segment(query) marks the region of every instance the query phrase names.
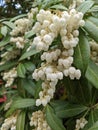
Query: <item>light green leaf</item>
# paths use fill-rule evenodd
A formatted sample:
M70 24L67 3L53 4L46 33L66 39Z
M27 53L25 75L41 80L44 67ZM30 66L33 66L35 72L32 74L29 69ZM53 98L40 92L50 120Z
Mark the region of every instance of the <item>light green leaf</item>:
M2 22L2 23L12 29L16 26L11 22L9 21L6 21Z
M4 37L4 38L0 43L0 47L2 47L9 43L10 42L10 38L11 37L8 36Z
M2 26L1 29L1 33L4 37L5 36L7 35L7 31L8 31L6 26Z
M65 6L61 4L56 4L58 5L54 5L49 8L54 9L64 10L68 10Z
M40 52L41 51L38 51L34 48L33 47L30 51L26 52L20 57L19 61L23 60L27 58L36 54Z
M25 98L23 99L19 99L13 102L12 107L13 108L17 109L24 108L31 107L35 105L35 100L33 99L26 98L28 99Z
M24 37L27 39L31 37L36 33L32 32L34 31L32 30L28 32L26 32Z
M95 124L94 122L94 125L90 128L87 130L98 130L98 120Z
M7 61L9 62L4 63L6 64L0 65L0 72L6 70L7 70L13 67L17 64L17 61Z
M90 8L88 12L92 12L90 13L94 12L97 12L98 10L98 5L94 5L91 9Z
M83 13L84 14L94 5L94 1L90 0L89 0L87 1L86 1L81 4L80 5L77 9L78 11Z
M87 107L83 105L73 104L68 104L67 102L67 104L59 106L55 108L56 115L61 118L67 118L75 116L87 110L88 108Z
M85 77L86 75L86 77L94 86L95 87L98 89L98 66L91 61L90 62L88 68L87 69Z
M61 121L53 112L54 111L52 111L50 106L47 106L46 111L46 119L48 123L52 130L66 130Z
M34 96L35 92L35 88L36 86L32 80L28 79L24 79L22 80L23 84L22 84L24 89L30 94Z
M21 111L18 116L16 124L16 130L24 130L25 128L25 122L26 112L25 111Z
M98 19L93 17L88 17L85 21L84 29L87 31L91 38L93 38L97 43L98 41Z
M12 17L10 21L12 22L16 20L27 16L27 14L21 14L23 15L19 15L13 18Z
M84 74L87 68L89 62L90 54L90 48L88 40L85 35L83 31L80 30L79 40L79 44L76 46L74 54L74 64L77 68L81 70L83 74Z
M25 78L26 70L25 66L21 63L19 63L19 65L17 67L17 73L19 77L24 78Z
M42 8L48 8L52 5L54 5L58 4L62 2L62 0L44 0L42 3Z

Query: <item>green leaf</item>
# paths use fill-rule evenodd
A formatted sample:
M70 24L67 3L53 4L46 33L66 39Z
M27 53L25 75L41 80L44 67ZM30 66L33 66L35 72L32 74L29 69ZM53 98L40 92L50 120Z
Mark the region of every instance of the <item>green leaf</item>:
M28 32L26 32L24 37L27 39L31 37L36 33L32 32L34 31L32 30Z
M42 8L49 8L50 6L58 4L62 2L62 0L44 0L42 3Z
M98 5L94 5L91 9L90 8L88 12L92 12L90 13L94 12L97 12L98 10Z
M98 89L98 66L91 61L90 62L88 68L87 69L85 77L86 75L86 77L94 86L95 87Z
M31 62L25 62L24 65L27 70L31 72L34 71L35 67L35 65Z
M64 10L68 10L65 6L61 4L56 4L58 5L54 5L49 8L54 9Z
M14 113L16 109L12 107L8 110L7 111L5 115L5 117L9 117L10 116Z
M2 26L1 29L1 33L4 37L5 36L7 35L7 31L8 31L6 26Z
M6 70L7 70L13 67L17 64L17 61L7 61L9 62L4 63L6 64L0 65L0 72Z
M38 51L34 48L33 47L30 51L26 52L20 57L19 61L23 60L27 58L36 54L40 52L41 51Z
M17 73L19 77L24 78L25 78L26 70L25 66L21 63L20 62L17 68Z
M10 21L12 22L16 20L27 16L27 14L21 14L23 15L19 15L13 18L12 17Z
M73 104L66 103L65 105L62 105L55 108L56 115L60 118L67 118L72 117L78 115L83 112L87 110L88 108L87 107L83 105Z
M25 124L26 112L25 111L21 111L18 116L16 124L16 130L24 130L25 128Z
M90 54L90 48L88 40L82 30L80 30L79 40L79 44L76 46L74 54L74 64L77 68L81 70L83 74L84 74L87 68L89 62Z
M95 124L94 122L94 125L90 128L87 130L98 130L98 120Z
M66 130L61 121L53 112L54 111L52 111L50 106L47 106L46 111L46 119L48 123L52 130Z
M87 1L86 1L81 4L80 5L77 9L78 11L83 13L84 14L94 5L94 1L90 0L89 0Z
M6 21L2 22L2 23L12 29L16 27L15 26L11 21Z
M35 100L33 99L26 98L28 99L24 98L26 99L19 99L13 102L12 107L13 108L17 109L24 108L31 107L35 105Z
M32 80L28 79L24 79L22 80L23 84L23 88L30 94L34 96L35 92L35 88L36 86Z
M0 47L2 47L9 43L10 42L10 38L11 37L8 36L4 37L4 38L0 43Z
M39 93L42 89L42 81L38 80L40 81L37 81L35 91L34 98L38 99L37 98L39 97Z
M98 32L98 18L90 17L86 19L85 22L84 29L87 31L91 38L93 38L97 43L98 41L98 34L97 36Z

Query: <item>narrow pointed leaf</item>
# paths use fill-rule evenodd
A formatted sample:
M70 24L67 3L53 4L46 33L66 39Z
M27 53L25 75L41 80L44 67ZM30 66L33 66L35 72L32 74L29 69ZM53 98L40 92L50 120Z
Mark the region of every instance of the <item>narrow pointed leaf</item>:
M88 68L87 69L85 77L86 75L86 77L94 86L95 87L98 89L98 66L91 61L90 62Z
M25 75L26 71L25 66L21 63L20 63L17 68L17 73L19 77L24 78L25 78Z
M85 20L85 24L84 27L86 31L87 31L91 38L93 38L97 43L98 41L98 18L90 17Z
M34 96L35 92L36 85L34 84L32 80L28 79L24 79L22 80L23 84L23 88L30 94Z
M36 54L40 52L41 51L37 51L37 50L33 48L34 49L29 50L31 51L26 52L21 56L19 60L20 60L20 61L25 59Z
M10 38L11 37L7 36L0 42L0 47L2 47L9 43L10 42Z
M11 61L7 61L9 62L4 63L6 64L0 65L0 72L4 70L7 70L13 67L17 64L17 61L12 61L14 62Z
M74 64L77 68L81 70L83 74L84 74L87 68L89 62L90 54L90 48L88 40L84 34L83 31L80 30L79 40L79 44L76 46L74 54Z
M52 130L66 130L61 121L53 112L54 111L52 111L50 106L47 106L46 111L46 119L48 123Z
M35 100L33 99L26 98L28 99L19 99L15 101L14 102L12 106L12 108L17 108L15 109L24 108L30 107L35 105Z
M55 108L56 115L61 118L67 118L75 116L85 111L86 109L87 111L87 107L82 105L72 104L66 104L65 106L63 105L64 106L59 106Z
M87 130L98 130L98 120L95 124L94 122L94 125L90 128Z
M90 0L89 0L87 1L86 1L81 4L80 5L77 9L78 11L83 13L84 14L94 5L94 1Z
M26 112L25 111L21 111L18 116L16 124L16 130L24 130L25 128L25 122Z

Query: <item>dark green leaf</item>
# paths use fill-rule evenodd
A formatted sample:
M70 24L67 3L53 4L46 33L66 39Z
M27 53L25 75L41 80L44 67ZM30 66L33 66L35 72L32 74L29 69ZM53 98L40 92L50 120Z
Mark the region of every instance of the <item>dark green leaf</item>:
M34 96L35 92L35 87L36 87L33 81L29 79L24 79L22 80L23 84L23 88L30 94Z
M98 120L95 124L94 122L94 125L90 128L87 130L98 130Z
M38 80L40 81L37 81L35 90L35 94L34 97L37 98L39 97L39 93L42 89L41 85L42 87L42 81Z
M7 70L13 67L17 64L17 61L7 61L9 62L4 63L6 64L0 65L0 72L6 70Z
M74 104L67 104L69 103L65 104L64 106L64 104L55 108L56 115L61 118L66 118L75 116L87 110L87 107L82 105Z
M25 78L26 70L25 66L21 63L20 62L17 68L17 73L19 77L24 78Z
M31 72L34 71L35 67L35 65L31 62L25 62L24 65L27 70Z
M87 31L91 38L92 37L97 43L98 41L98 34L97 36L98 32L98 18L90 17L89 18L85 20L85 24L84 27L86 31Z
M79 44L76 46L74 54L74 64L77 68L81 70L83 74L84 74L87 68L89 62L90 54L90 48L88 40L83 32L80 30L79 40Z
M50 106L47 106L46 111L46 119L48 123L52 130L66 130L61 121L53 112L54 111L52 111Z
M90 0L89 0L87 1L86 1L81 4L80 5L77 9L78 11L83 13L84 14L94 5L94 1Z
M95 87L98 89L98 66L91 61L90 62L86 72L86 77L94 86Z
M4 37L4 38L0 43L0 47L4 46L10 42L10 38L11 37L8 36Z
M35 105L35 101L36 100L32 99L26 98L28 99L19 99L13 102L15 103L12 104L12 108L21 109L19 108L24 108L31 107Z

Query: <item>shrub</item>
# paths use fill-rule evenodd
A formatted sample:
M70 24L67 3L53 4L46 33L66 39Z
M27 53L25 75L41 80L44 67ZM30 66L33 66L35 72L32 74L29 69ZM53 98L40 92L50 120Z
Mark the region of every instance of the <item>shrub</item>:
M90 0L85 1L83 0L68 0L64 1L60 0L36 0L33 4L32 9L25 15L20 15L9 20L1 20L1 24L0 37L1 37L0 48L1 53L0 60L0 76L1 80L0 95L4 101L1 105L0 110L1 130L58 130L97 130L98 128L98 95L97 97L98 91L98 40L98 18L97 14L98 8L98 4L97 0L94 1Z

